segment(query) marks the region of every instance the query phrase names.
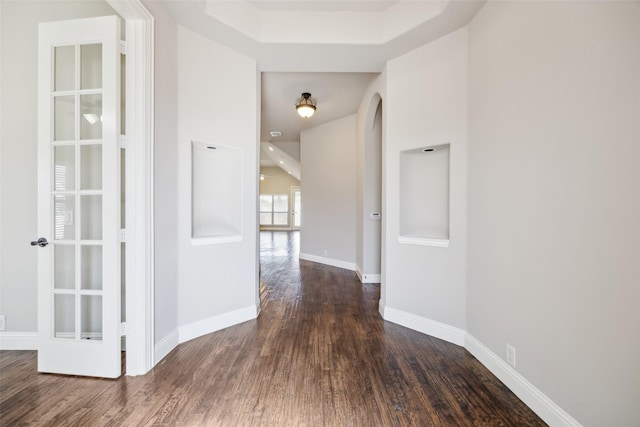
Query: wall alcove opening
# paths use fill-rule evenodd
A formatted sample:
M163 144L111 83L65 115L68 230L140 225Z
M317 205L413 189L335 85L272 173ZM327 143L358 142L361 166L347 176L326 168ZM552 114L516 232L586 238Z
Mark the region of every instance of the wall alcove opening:
M241 149L220 144L197 141L192 141L191 148L191 180L192 184L191 229L191 242L195 245L199 245L234 242L242 241L242 228L243 208L242 203L243 159L243 153Z
M400 243L431 246L448 247L449 239L450 143L401 151L400 156L400 210L399 239Z

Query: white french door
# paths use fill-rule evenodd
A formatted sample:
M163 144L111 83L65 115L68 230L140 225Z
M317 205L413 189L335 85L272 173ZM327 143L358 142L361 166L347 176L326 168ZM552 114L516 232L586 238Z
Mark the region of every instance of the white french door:
M121 317L120 230L121 216L120 193L120 22L117 16L43 23L39 27L38 139L38 239L31 244L38 247L38 329L39 333L38 370L42 372L114 378L121 376L121 354L120 323Z

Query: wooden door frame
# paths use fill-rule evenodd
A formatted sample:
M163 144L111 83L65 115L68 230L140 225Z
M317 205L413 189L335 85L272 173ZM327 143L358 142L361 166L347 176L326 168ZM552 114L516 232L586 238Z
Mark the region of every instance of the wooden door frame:
M125 205L126 237L126 309L126 376L144 375L155 365L154 354L154 294L153 289L154 275L153 152L154 124L153 94L154 70L154 18L139 0L105 0L125 21L126 47L126 171Z

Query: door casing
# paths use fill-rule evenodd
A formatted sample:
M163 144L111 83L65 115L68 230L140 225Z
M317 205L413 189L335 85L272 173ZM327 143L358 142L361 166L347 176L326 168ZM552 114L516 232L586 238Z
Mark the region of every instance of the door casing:
M109 5L123 18L126 38L126 157L126 240L126 347L127 351L126 364L126 376L142 375L149 371L156 363L154 356L154 305L153 282L154 278L153 189L153 131L154 127L153 96L154 18L139 0L106 0Z

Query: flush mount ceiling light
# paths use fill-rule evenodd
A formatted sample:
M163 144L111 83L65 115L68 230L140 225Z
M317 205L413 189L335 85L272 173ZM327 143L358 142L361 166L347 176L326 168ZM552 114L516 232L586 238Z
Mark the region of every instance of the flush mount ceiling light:
M304 92L298 100L296 104L296 109L299 115L304 118L308 118L312 116L316 111L316 107L315 103L311 98L311 94Z

